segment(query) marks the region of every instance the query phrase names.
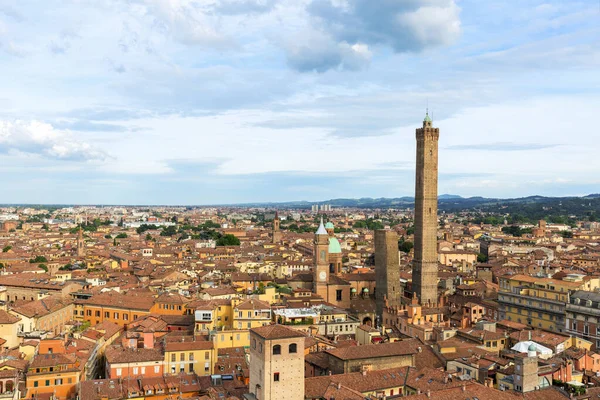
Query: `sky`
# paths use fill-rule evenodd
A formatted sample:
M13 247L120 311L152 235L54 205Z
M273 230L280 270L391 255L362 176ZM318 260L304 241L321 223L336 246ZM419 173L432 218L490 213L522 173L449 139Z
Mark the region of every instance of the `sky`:
M156 204L193 205L373 197L397 197L414 195L415 129L421 125L427 108L440 132L439 193L506 198L534 195L563 196L600 193L600 2L596 0L131 0L0 0L0 203L71 204Z

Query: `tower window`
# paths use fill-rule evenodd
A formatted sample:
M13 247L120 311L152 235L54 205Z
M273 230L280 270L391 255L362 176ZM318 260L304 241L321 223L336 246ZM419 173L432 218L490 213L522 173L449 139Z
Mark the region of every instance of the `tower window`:
M273 355L280 355L281 353L281 346L279 345L274 345L273 348Z
M432 211L431 207L430 209L429 207L429 213L431 216Z
M293 343L289 345L289 353L297 353L297 344Z
M433 154L433 152L430 148L430 156L434 155Z
M280 376L279 372L275 372L273 375L273 380L276 382L280 381Z

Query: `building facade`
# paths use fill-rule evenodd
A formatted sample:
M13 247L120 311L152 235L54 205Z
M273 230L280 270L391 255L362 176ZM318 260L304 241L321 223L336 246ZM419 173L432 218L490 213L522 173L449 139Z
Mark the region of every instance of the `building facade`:
M305 336L297 330L280 325L271 325L250 330L251 343L250 350L250 375L249 390L257 400L304 400L304 344Z

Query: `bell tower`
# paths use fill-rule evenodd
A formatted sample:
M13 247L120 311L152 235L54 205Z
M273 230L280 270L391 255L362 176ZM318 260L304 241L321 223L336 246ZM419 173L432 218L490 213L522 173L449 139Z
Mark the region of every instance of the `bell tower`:
M329 246L329 235L323 224L323 220L322 218L318 229L315 234L314 247L314 257L313 280L313 292L327 300L327 284L329 280L329 256L328 252Z
M278 216L278 212L276 212L275 215L273 222L272 243L275 244L279 243L281 240L280 224L280 220Z

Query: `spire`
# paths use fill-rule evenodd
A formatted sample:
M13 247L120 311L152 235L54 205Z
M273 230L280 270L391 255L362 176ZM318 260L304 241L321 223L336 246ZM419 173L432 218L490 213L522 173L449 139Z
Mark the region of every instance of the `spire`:
M432 122L431 118L430 117L428 112L428 108L427 107L426 114L426 115L423 122Z
M324 226L323 219L322 215L321 218L320 224L317 231L316 230L316 235L328 235L328 234Z

